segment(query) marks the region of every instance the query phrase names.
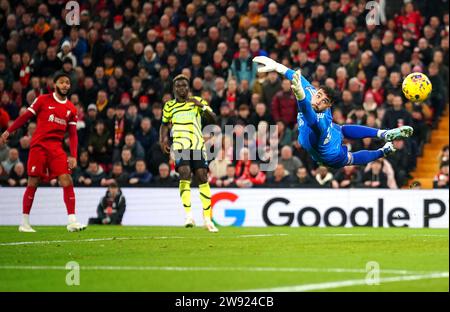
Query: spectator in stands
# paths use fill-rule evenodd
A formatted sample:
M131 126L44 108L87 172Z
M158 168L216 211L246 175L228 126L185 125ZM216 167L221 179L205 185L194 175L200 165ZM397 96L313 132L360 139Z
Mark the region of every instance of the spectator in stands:
M236 163L236 177L239 178L243 175L248 173L249 168L251 164L250 156L250 152L248 148L242 148L242 149L239 154L239 159Z
M384 158L379 160L382 162L382 170L385 175L386 175L387 179L387 184L388 188L392 189L396 189L398 188L395 177L395 172L392 166L388 160ZM363 176L365 175L364 174L372 170L372 165L373 167L374 162L370 162L372 163L367 164L364 170Z
M296 174L297 170L299 167L303 167L303 165L301 161L298 157L294 156L293 155L293 151L291 146L286 145L281 148L279 163L283 165L286 171L287 170L288 171L290 176L294 176Z
M240 178L236 180L236 185L239 187L247 187L260 186L264 184L266 180L266 176L264 172L260 171L260 168L258 163L256 162L252 162L249 167L249 168L248 172L243 174Z
M407 181L410 172L412 168L410 166L409 158L411 154L407 149L405 140L401 139L402 140L397 140L393 142L395 149L396 147L396 152L393 154L388 156L388 160L395 169L395 176L396 182L399 187L403 186Z
M283 164L279 163L276 167L273 173L273 176L268 179L267 181L267 185L271 187L287 187L291 181L291 178L288 171L284 168Z
M72 172L72 176L74 181L78 181L79 177L80 177L84 174L87 169L89 165L89 154L87 150L83 149L79 152L78 159L79 157L77 166Z
M225 150L222 148L218 153L218 155L211 161L209 165L210 179L210 183L214 185L215 185L218 180L219 180L227 174L227 167L231 164L231 160L229 160L226 156Z
M112 144L112 140L110 137L110 133L108 129L107 129L103 120L97 120L95 127L95 132L90 135L88 143L88 150L91 158L97 162L104 164L109 163L111 159Z
M97 208L97 218L90 218L88 224L122 225L122 221L126 208L126 200L118 184L112 182L108 187L108 189L105 195L101 200Z
M131 151L133 159L144 159L145 157L145 152L141 144L137 141L136 141L135 137L132 133L128 133L125 137L125 143L123 148L127 148Z
M215 181L215 186L220 187L235 187L236 185L236 169L234 165L233 164L229 164L226 169L226 175L220 178Z
M140 129L137 131L136 135L136 139L140 144L143 147L144 151L147 151L157 142L158 138L158 134L154 128L153 129L151 119L147 118L143 118L140 125Z
M352 188L357 186L361 183L362 179L362 175L361 172L358 167L354 166L345 166L337 171L332 182L332 187L335 188Z
M276 122L276 128L278 139L278 144L279 148L280 148L287 145L290 146L294 140L294 135L293 130L287 126L285 122L281 120L280 120Z
M382 127L385 129L391 129L405 125L413 126L413 123L411 115L404 107L402 98L399 94L393 97L393 102L392 108L387 109L382 122Z
M113 156L113 160L116 161L120 158L120 153L121 149L124 144L126 134L131 132L132 128L130 123L126 116L126 111L127 107L122 104L118 105L111 125L112 126L111 133L113 137L113 145L114 149Z
M27 184L27 174L26 174L24 165L20 162L16 164L15 164L11 171L10 172L8 182L9 186L26 186Z
M161 163L159 166L159 174L153 180L153 185L158 186L169 187L173 187L178 186L178 182L176 178L170 175L170 168L168 164L166 163Z
M296 172L295 176L292 180L292 186L295 187L303 188L318 187L318 185L317 181L310 176L307 169L304 167L299 167Z
M262 86L262 100L269 108L272 104L272 99L274 98L275 94L281 90L282 90L281 81L277 73L275 72L269 72L267 78L264 82Z
M316 173L315 178L316 182L320 185L319 186L328 188L332 187L333 175L331 172L329 172L328 168L324 166L319 166Z
M106 177L101 180L100 185L103 186L108 186L114 183L116 183L120 186L126 186L128 183L129 177L128 173L124 171L122 164L123 163L117 162L113 164L112 169Z
M434 178L433 184L433 188L449 188L449 161L445 161L440 164L440 169L439 171Z
M9 147L6 143L0 142L0 164L8 158L10 148Z
M438 156L438 159L440 164L446 161L449 161L449 145L445 145L442 149Z
M89 166L82 176L78 178L78 184L82 186L100 186L100 184L101 180L105 177L105 173L102 167L94 160L90 160L89 165Z
M151 181L152 177L151 173L147 170L145 161L141 159L138 159L135 164L135 171L130 174L129 179L129 183L130 185L139 186L144 186L148 185Z
M14 148L9 149L8 158L1 163L2 166L4 170L7 174L10 174L10 172L14 166L20 162L18 149Z
M250 86L253 86L253 82L256 76L257 65L252 61L252 57L249 50L248 43L239 48L238 57L234 59L230 67L232 75L236 78L238 85L244 80L248 80Z
M124 148L121 153L121 163L124 170L127 174L131 174L135 169L135 162L133 158L132 157L132 153L130 149L128 148Z
M364 173L363 177L363 181L362 181L365 187L370 188L387 188L387 177L383 172L382 170L383 166L383 161L381 160L377 160L371 163L371 169Z
M275 121L283 121L288 127L292 128L297 121L297 103L296 99L291 90L291 83L288 79L284 79L282 83L282 90L278 91L273 98L272 103L272 114Z

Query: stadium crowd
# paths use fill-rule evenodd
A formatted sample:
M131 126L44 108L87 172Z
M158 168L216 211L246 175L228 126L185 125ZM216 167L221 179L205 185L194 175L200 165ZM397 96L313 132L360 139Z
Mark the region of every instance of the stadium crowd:
M177 175L170 157L162 153L158 141L164 102L172 98L172 79L181 72L191 78L191 92L207 100L218 117L218 124L223 131L228 124L239 130L250 124L258 128L257 135L246 139L242 150L224 149L218 152L222 157L210 161L210 183L217 187L250 187L255 186L399 188L407 182L431 130L436 126L448 102L449 62L449 18L447 0L414 1L391 0L375 19L375 25L366 23L366 1L348 0L315 1L303 0L182 1L98 0L80 1L80 25L72 27L65 23L65 1L0 0L0 131L5 130L39 95L50 92L53 86L52 75L60 70L70 73L72 84L70 99L78 108L79 166L73 173L75 184L81 186L107 186L116 182L121 186L177 186ZM371 163L364 168L352 166L334 170L315 164L298 143L296 129L296 100L290 89L290 82L274 73L258 74L252 58L259 55L269 56L292 68L301 68L303 75L315 85L325 84L339 90L341 100L333 108L333 119L338 124L357 124L388 129L408 124L415 129L413 138L395 141L397 152L387 158ZM7 144L0 145L0 186L22 186L26 184L26 168L30 139L37 125L31 122L12 135ZM402 78L414 71L427 73L433 85L432 95L425 103L406 102L401 90ZM278 139L279 160L273 172L261 172L260 161L249 160L250 152L273 139ZM375 149L382 145L381 141L368 138L358 141L345 141L350 150ZM437 178L436 187L448 187L448 145L441 166L442 175L447 175L446 186ZM279 126L274 136L267 135L268 124ZM50 180L49 185L56 185L56 180Z

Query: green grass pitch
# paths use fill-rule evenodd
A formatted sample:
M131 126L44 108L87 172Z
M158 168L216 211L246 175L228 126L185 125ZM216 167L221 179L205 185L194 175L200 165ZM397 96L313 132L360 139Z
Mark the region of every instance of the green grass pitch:
M281 227L253 228L221 227L219 233L209 233L202 228L187 229L180 227L128 227L90 226L86 231L78 233L67 233L65 227L36 226L37 233L18 233L17 227L3 226L0 230L0 291L183 291L243 291L247 290L306 291L449 291L449 230L395 228L299 228ZM80 264L80 284L73 286L66 285L66 264L70 260ZM366 277L377 278L376 270L366 273L366 264L372 260L379 264L379 285L366 285Z

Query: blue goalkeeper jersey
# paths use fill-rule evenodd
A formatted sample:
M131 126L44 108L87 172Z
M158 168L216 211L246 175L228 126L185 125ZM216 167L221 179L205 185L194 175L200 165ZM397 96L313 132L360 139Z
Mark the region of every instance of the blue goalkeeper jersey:
M342 143L342 136L341 127L332 122L331 108L321 113L316 113L313 109L311 103L312 97L317 91L313 85L312 85L302 76L301 80L306 96L304 100L297 102L298 108L298 114L297 118L299 131L298 140L301 145L311 156L317 162L330 167L339 168L347 165L348 160L347 149Z

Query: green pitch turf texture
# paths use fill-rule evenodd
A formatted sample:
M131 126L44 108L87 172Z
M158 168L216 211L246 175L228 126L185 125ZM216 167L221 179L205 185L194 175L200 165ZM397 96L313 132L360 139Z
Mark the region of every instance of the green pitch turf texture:
M68 233L64 227L35 226L37 233L18 233L17 227L3 226L0 230L0 291L183 291L232 291L268 289L274 290L350 291L449 291L449 231L432 229L316 228L295 228L283 227L251 228L221 227L219 233L209 233L202 228L187 229L180 227L125 227L91 226L84 232ZM66 285L66 264L70 260L80 264L80 286L70 286ZM370 261L376 261L380 267L380 285L369 285L365 284L366 264Z

